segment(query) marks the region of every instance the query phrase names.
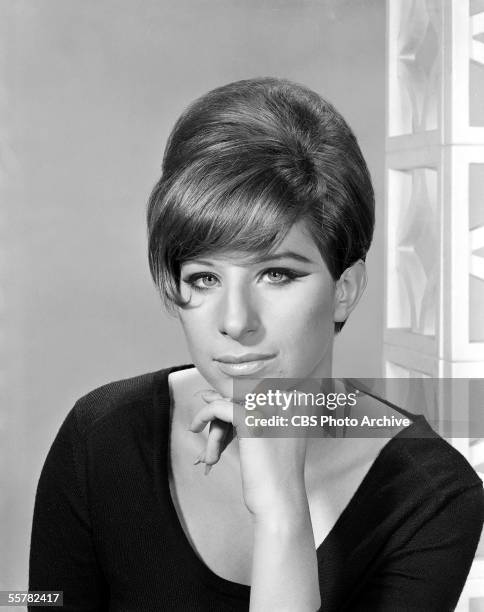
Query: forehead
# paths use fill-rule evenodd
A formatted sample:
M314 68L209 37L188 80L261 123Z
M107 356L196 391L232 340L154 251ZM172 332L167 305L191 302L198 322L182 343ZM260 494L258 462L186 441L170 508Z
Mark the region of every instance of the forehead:
M293 225L281 242L267 253L258 253L236 250L232 250L229 248L214 252L206 256L212 259L225 259L234 260L235 263L249 265L268 258L272 255L290 254L296 259L303 263L307 260L313 263L319 263L323 262L319 249L305 226L304 222L298 222Z
M319 250L304 222L301 221L294 224L278 246L273 252L277 252L289 250L312 256L319 255Z

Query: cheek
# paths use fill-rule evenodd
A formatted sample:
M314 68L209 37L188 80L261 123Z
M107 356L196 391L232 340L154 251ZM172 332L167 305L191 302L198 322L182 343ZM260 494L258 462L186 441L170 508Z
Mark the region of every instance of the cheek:
M208 332L204 323L204 320L197 316L197 312L193 310L191 311L179 311L178 316L181 325L189 348L192 353L201 353L206 346L207 342L207 334Z
M292 316L285 319L275 330L276 341L281 352L279 377L294 377L307 376L309 372L313 372L316 367L332 349L334 327L332 307L333 303L331 298L325 293L320 291L310 295L306 294L306 300L297 304L293 304Z
M334 324L333 317L333 293L329 288L316 285L307 289L304 293L299 294L292 300L282 301L282 306L280 312L280 324L282 317L287 325L286 330L292 330L291 336L293 341L298 339L293 336L299 333L299 338L309 336L309 341L315 333L319 339L326 330L332 328Z
M307 328L310 330L323 330L329 327L332 328L334 324L333 313L333 301L332 297L322 293L318 297L318 299L311 303L309 305L306 315Z

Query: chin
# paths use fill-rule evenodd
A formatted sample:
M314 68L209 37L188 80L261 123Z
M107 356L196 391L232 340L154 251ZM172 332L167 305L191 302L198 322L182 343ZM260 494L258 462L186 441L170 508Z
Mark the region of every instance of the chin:
M211 362L208 366L206 360L202 363L196 360L192 360L199 373L207 382L209 387L210 387L221 394L225 397L232 397L233 384L231 379L223 379L217 371L216 372Z
M225 397L237 400L244 400L245 393L253 391L254 383L248 383L252 380L251 377L238 377L221 374L216 368L216 366L202 367L197 366L197 368L204 379L208 382L211 387ZM235 397L235 389L236 385L239 392L240 397ZM259 377L271 377L271 375L265 375L265 374ZM247 380L247 384L245 386L243 380ZM259 378L255 374L253 378Z

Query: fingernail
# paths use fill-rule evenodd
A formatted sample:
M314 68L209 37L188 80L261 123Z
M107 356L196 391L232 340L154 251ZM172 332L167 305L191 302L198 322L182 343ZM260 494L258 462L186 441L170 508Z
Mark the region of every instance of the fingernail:
M202 462L201 461L200 455L195 461L193 464L193 465L197 465Z
M206 394L212 393L216 393L216 391L215 390L207 389L197 390L193 395L196 396L200 396Z
M206 390L202 390L195 393L194 395L197 396L201 397L204 401L212 401L217 397L222 397L220 393L214 390L208 390L210 389Z
M212 470L212 465L207 464L205 465L205 469L204 473L206 477L210 472L211 468Z
M221 395L216 392L208 391L200 394L201 398L205 401L209 401L214 399L216 397Z

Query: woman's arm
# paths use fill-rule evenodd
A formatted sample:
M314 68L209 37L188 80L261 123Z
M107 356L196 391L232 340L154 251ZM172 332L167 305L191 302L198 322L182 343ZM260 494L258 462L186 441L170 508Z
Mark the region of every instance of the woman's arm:
M35 501L31 538L29 574L29 590L45 590L64 591L64 610L88 612L106 610L108 606L105 600L106 592L102 576L95 554L91 536L90 520L86 496L85 477L83 471L85 463L83 445L77 422L76 407L74 407L64 421L51 447L46 459L39 479Z
M295 502L283 505L275 504L279 511L264 516L254 515L254 543L251 588L250 610L257 611L269 610L314 612L320 607L320 594L316 552L306 493L302 491L295 495Z
M254 540L252 566L250 612L314 612L320 608L320 598L317 559L314 539L304 479L304 467L306 452L306 440L303 436L296 438L239 438L240 461L244 501L253 518L254 526ZM222 441L225 437L219 422L233 423L233 404L216 393L212 392L204 398L208 405L197 413L190 429L196 432L202 431L207 424L219 419L213 438ZM217 462L221 450L213 446L209 436L206 455L203 460L210 465Z

